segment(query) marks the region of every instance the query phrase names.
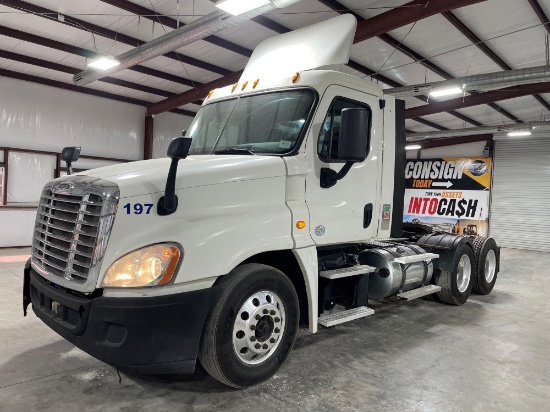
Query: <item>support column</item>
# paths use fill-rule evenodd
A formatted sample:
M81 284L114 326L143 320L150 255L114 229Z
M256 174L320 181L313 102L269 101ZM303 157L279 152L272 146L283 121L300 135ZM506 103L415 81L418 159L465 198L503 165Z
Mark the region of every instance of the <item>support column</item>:
M144 148L144 160L152 159L153 154L154 130L154 120L153 116L145 116L145 125Z

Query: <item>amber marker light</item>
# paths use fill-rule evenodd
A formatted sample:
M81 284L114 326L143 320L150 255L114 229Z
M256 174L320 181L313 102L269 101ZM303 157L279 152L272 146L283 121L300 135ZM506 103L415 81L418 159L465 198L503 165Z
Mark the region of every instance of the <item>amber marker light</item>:
M296 223L296 227L299 229L303 229L307 226L305 221L301 220Z
M256 79L253 83L253 89L255 89L258 84L260 80L261 79Z
M297 71L292 77L292 83L294 83L298 80L300 75L299 74Z
M242 86L241 89L243 92L244 90L247 86L248 85L248 81L245 81Z
M236 89L238 85L239 84L235 83L232 88L232 92L234 92Z
M213 90L209 91L209 92L207 96L207 98L210 98L214 92L214 90Z

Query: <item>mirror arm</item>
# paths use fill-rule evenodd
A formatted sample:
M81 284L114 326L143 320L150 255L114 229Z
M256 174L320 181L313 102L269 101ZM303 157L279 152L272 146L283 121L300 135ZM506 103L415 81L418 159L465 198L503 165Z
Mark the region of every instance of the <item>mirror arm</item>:
M351 168L355 163L354 161L348 161L339 172L329 168L321 168L320 184L322 188L329 188L334 186L338 181L342 179L347 175Z
M167 179L165 189L165 193L163 197L159 201L157 205L157 211L159 215L164 216L174 213L177 208L178 204L178 199L175 193L175 188L176 178L178 163L180 159L176 158L172 158Z

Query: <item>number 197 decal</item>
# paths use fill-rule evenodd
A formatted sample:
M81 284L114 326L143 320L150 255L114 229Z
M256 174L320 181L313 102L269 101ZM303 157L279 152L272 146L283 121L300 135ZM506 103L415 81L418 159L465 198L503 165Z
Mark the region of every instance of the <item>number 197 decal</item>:
M149 213L150 215L151 210L154 205L152 204L147 204L135 203L133 206L133 214L139 215L144 213L148 215ZM131 214L132 212L132 205L129 203L124 206L127 214Z

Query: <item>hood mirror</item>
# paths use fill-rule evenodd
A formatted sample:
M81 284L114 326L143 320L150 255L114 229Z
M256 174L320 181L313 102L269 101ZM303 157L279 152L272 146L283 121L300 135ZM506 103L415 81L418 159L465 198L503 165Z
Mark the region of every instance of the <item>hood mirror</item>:
M167 152L167 156L172 159L166 183L165 192L164 196L160 198L157 207L157 211L160 216L170 215L176 211L178 206L178 199L175 193L175 188L177 169L179 160L185 159L188 156L192 140L191 138L179 137L172 140L169 145Z
M81 147L66 147L62 150L61 155L61 160L65 162L66 163L67 175L71 175L73 171L72 170L72 162L74 162L78 160L80 155L81 149Z

